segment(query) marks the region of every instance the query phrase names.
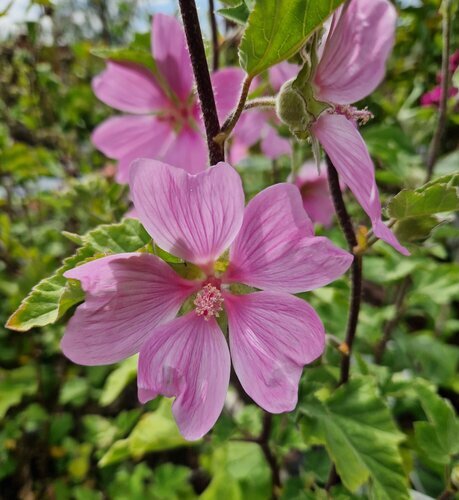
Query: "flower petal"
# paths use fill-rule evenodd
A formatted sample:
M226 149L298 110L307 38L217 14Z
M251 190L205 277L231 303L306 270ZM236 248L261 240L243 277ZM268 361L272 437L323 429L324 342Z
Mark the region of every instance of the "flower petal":
M297 76L301 68L297 64L293 64L283 61L269 69L269 81L274 91L278 92L284 83L289 80Z
M259 288L294 293L310 290L326 285L336 279L348 269L352 261L352 255L336 247L326 237L313 237L313 226L303 207L301 197L298 188L290 184L278 184L266 189L252 199L246 209L241 229L230 249L230 264L224 279L229 282L239 282Z
M240 96L242 84L245 74L243 70L239 68L231 67L233 68L225 68L214 72L211 76L219 119L222 123L227 118L229 114L236 106Z
M115 109L126 112L142 114L153 112L167 105L167 99L150 71L139 65L131 63L109 61L105 70L93 79L92 83L92 87L95 94L101 101Z
M154 15L152 25L152 53L158 68L170 87L179 99L185 101L191 93L194 81L190 57L187 48L184 30L182 26L178 20L171 16L158 13Z
M161 158L155 157L169 164L183 169L192 174L198 173L206 169L208 164L208 153L206 141L200 132L186 126L177 132L176 139L165 152Z
M270 292L257 292L238 296L228 294L224 296L228 319L231 356L235 371L245 391L256 403L271 413L279 413L293 410L297 402L298 385L304 365L310 363L322 354L325 344L325 332L322 322L312 307L303 300L287 294Z
M224 336L213 317L208 322L193 311L155 329L140 351L138 376L139 398L142 403L152 399L161 394L167 397L176 397L172 407L173 413L181 432L187 440L198 440L212 428L222 411L229 383L230 369L230 356Z
M119 160L117 175L117 182L126 183L129 178L129 168L132 161L138 157L156 158L161 159L173 145L176 136L169 123L158 119L154 116L129 116L125 115L109 118L96 128L91 137L93 144L108 157Z
M354 124L342 115L324 114L312 126L312 132L320 142L336 168L345 185L347 185L370 218L375 232L379 233L379 237L391 245L402 254L409 255L408 251L399 243L388 228L384 229L381 224L381 205L377 186L375 180L374 166L362 137Z
M86 295L85 302L79 306L69 323L61 343L64 354L74 362L85 365L98 365L114 363L137 353L145 340L155 326L174 318L186 297L196 290L196 285L179 277L168 265L154 255L140 253L127 253L112 255L84 264L66 272L64 277L79 280Z
M282 137L277 133L276 129L272 126L267 125L266 127L265 136L261 143L261 150L264 155L269 158L273 160L278 158L283 155L290 155L292 150L291 145L288 139Z
M396 21L396 13L395 9L388 0L352 0L347 7L342 8L334 14L329 33L324 38L323 52L314 77L314 82L317 89L316 97L321 100L338 104L348 104L359 101L374 91L384 77L386 61L393 47Z
M136 160L132 166L130 183L132 198L140 219L156 243L165 250L188 261L198 265L209 266L221 255L234 239L242 223L244 200L241 180L237 172L229 164L221 163L196 175L190 175L184 171L158 161L146 160Z

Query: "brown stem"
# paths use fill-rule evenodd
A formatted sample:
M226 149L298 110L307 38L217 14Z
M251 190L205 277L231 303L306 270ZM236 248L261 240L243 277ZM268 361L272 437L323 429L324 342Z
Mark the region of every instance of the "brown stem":
M214 0L209 0L209 18L212 36L212 52L213 56L212 63L212 67L213 71L217 71L219 68L219 50L218 33L218 29L215 14L215 9Z
M224 152L223 145L216 142L212 139L219 133L220 128L213 90L209 72L197 10L195 0L179 0L180 9L184 25L187 43L190 55L205 125L210 164L214 165L219 162L224 160Z
M346 383L349 379L350 367L350 363L354 341L356 333L361 302L362 288L362 259L361 255L354 255L354 259L351 270L351 294L347 327L345 341L348 350L348 354L343 354L341 362L341 371L339 385ZM326 158L328 169L329 186L338 219L348 244L349 250L352 254L358 244L352 223L343 200L338 174L333 164L328 156Z
M281 487L280 472L278 464L276 458L272 452L269 444L269 440L271 432L272 426L272 414L265 412L263 420L263 427L261 435L257 441L259 444L262 450L266 460L271 470L272 478L272 498L277 498L277 490Z
M383 329L383 335L380 341L375 348L375 359L376 363L380 364L383 358L384 353L393 331L403 315L405 297L410 285L410 277L405 277L397 289L394 306L395 306L395 314L393 318L386 323Z
M446 127L448 97L450 85L451 75L449 68L449 62L451 46L451 32L452 2L449 0L443 0L444 9L442 25L443 39L441 78L441 97L438 116L436 129L429 148L427 163L427 169L426 182L430 181L433 175L435 166L439 155L442 141Z

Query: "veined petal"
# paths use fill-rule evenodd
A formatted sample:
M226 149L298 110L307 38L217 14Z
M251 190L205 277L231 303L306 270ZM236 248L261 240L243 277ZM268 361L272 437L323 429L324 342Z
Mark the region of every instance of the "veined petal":
M165 162L185 170L191 174L196 174L206 169L208 165L208 156L206 140L200 132L187 126L177 132L176 139L165 152L160 159L159 157L156 158Z
M154 116L130 116L126 115L109 118L96 128L91 137L93 144L108 157L119 160L117 175L117 181L121 183L128 182L130 165L133 160L141 157L162 159L173 146L177 136L168 122L160 120Z
M352 0L347 7L341 8L335 13L328 32L323 38L324 42L321 59L315 73L314 82L316 89L316 97L321 100L338 104L348 104L359 101L371 93L379 84L383 78L387 59L393 47L396 21L396 10L388 0Z
M133 63L109 61L105 70L93 79L92 83L92 87L95 94L101 101L115 109L126 112L141 114L151 113L167 105L168 102L166 97L157 83L152 73L147 69L139 65Z
M186 43L185 34L182 26L178 20L171 16L158 13L154 15L152 25L152 53L158 68L170 87L179 99L185 101L191 93L194 81L190 57Z
M64 277L79 280L85 293L85 302L77 308L66 329L61 345L64 354L74 362L85 365L100 365L114 363L139 352L141 346L154 327L174 318L185 299L196 290L196 284L181 278L165 263L154 255L140 253L127 253L112 255L84 264L66 272Z
M279 413L293 410L297 402L298 385L304 365L310 363L323 353L325 342L325 334L323 324L313 308L303 300L287 294L270 292L257 292L238 296L228 294L224 295L228 319L231 356L235 371L245 391L256 403L271 413Z
M277 184L264 190L252 199L247 205L241 230L230 249L230 263L224 279L229 282L239 282L262 289L294 293L310 290L326 285L339 277L348 269L352 262L352 255L336 247L325 237L314 237L312 223L304 210L298 188L290 184Z
M221 69L215 72L211 76L219 119L222 123L227 118L229 114L236 106L240 97L241 89L245 74L243 70L235 67Z
M371 219L375 232L379 233L379 237L391 245L402 254L409 255L408 251L400 244L390 230L381 226L381 205L377 186L375 180L374 166L362 137L352 122L342 115L323 114L312 127L312 132L320 142L336 168L342 180L350 189L359 203Z
M178 318L171 322L154 329L149 338L140 351L138 379L139 399L143 403L161 394L167 397L176 397L172 409L180 431L187 440L195 440L207 433L215 423L222 411L229 383L230 369L230 356L224 336L213 317L207 321L192 311L186 315Z
M241 180L237 172L229 164L221 163L196 175L189 174L184 171L158 161L146 160L136 160L132 166L130 183L132 198L140 219L154 240L160 247L177 256L201 266L209 266L226 250L235 237L242 223L244 200Z

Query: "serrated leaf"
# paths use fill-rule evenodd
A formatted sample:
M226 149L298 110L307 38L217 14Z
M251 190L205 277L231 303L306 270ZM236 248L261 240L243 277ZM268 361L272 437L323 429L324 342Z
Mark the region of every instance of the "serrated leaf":
M459 210L459 199L458 188L453 185L447 184L438 184L436 183L428 187L421 188L417 190L403 190L392 199L388 206L388 212L390 217L396 219L403 219L411 217L428 216L434 215L440 213Z
M421 242L429 238L432 232L441 222L438 218L432 215L433 216L425 216L411 217L400 220L394 227L394 231L398 239L403 242Z
M245 25L247 21L250 14L250 10L244 0L243 2L238 5L232 7L222 8L216 11L221 15L227 19L236 23L243 25Z
M254 76L274 65L293 56L304 44L308 38L332 13L344 0L257 0L255 6L248 19L248 25L239 48L239 56L241 65L250 76Z
M32 290L22 302L19 307L8 320L6 324L7 328L17 331L27 331L35 327L39 327L56 322L71 306L79 302L84 298L84 294L78 282L73 280L69 281L62 275L68 270L74 268L77 264L82 263L95 258L94 251L92 248L82 247L72 256L64 260L63 265L51 276L40 281Z
M459 453L459 421L451 404L449 401L439 396L429 387L423 383L417 383L416 390L422 407L427 416L428 422L415 422L415 436L417 444L426 455L432 460L444 464L448 464L454 454Z
M402 500L409 499L406 479L398 446L403 437L395 426L388 408L379 395L372 381L364 379L354 379L334 392L328 399L320 400L313 394L300 404L300 411L309 421L306 427L313 435L314 440L324 444L334 462L344 485L353 493L370 479L373 489L373 497L382 500L391 500L395 498Z
M100 226L77 238L72 234L72 238L84 244L74 255L64 260L63 265L50 277L44 279L36 285L9 319L6 326L11 329L18 331L27 331L34 327L39 327L54 323L71 307L84 299L84 294L78 281L74 280L67 280L63 275L66 271L84 263L110 253L134 252L141 249L152 240L139 221L134 219L125 219L120 223Z

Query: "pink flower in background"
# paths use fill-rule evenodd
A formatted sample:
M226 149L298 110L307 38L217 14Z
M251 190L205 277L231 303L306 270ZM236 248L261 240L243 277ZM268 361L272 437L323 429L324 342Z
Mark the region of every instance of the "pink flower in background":
M260 142L260 148L263 155L273 160L278 158L283 155L289 155L291 152L291 145L288 139L280 136L277 131L276 126L280 123L274 112L270 110L255 109L245 111L237 124L232 135L232 141L229 153L230 162L236 164L248 156L250 148L254 146L257 142ZM286 62L282 62L269 70L269 78L272 89L277 93L283 83L297 74L299 70L299 66ZM240 80L241 84L245 74L241 71Z
M432 89L421 96L421 105L425 107L435 105L433 106L438 106L442 99L442 89L441 84ZM450 56L449 63L449 72L454 73L459 66L459 51L457 51ZM459 94L459 89L453 86L449 89L448 96L450 98L455 96ZM443 83L442 82L442 77L441 73L437 75L437 80L439 84Z
M295 185L299 188L303 202L304 209L314 223L318 223L327 228L331 227L335 211L328 184L328 176L324 167L319 174L315 162L308 162L299 171L294 181Z
M182 26L175 18L157 13L152 20L152 53L157 69L155 74L148 69L134 63L109 61L106 70L93 80L93 90L97 97L108 106L126 113L109 118L93 132L92 141L97 148L110 158L118 160L117 181L124 183L129 181L129 165L135 158L144 157L163 160L194 173L196 168L202 169L206 167L207 150L200 106L193 89L194 81L190 59ZM234 107L239 96L239 82L234 82L235 69L225 69L213 74L213 83L216 95L217 105L221 119L225 118Z
M393 46L396 20L396 11L388 0L352 0L349 4L337 10L333 16L319 51L319 62L314 75L313 82L315 98L320 101L329 103L333 108L324 112L311 126L311 133L321 144L339 173L343 182L352 192L371 220L374 233L377 237L387 242L404 255L410 254L397 240L394 234L382 221L381 206L375 178L374 166L364 142L356 126L357 121L364 119L366 112L355 109L349 104L359 101L371 93L381 81L385 72L385 64Z
M216 320L224 309L228 317L229 344L233 366L244 389L260 406L273 413L289 411L296 406L298 386L303 366L320 356L324 348L324 327L314 310L303 300L291 295L326 285L344 273L352 263L352 256L332 244L327 238L314 236L312 224L303 209L298 189L290 184L278 184L262 191L244 208L244 196L239 174L227 164L221 163L195 176L155 160L136 160L131 169L130 189L139 218L155 242L165 250L199 267L202 275L199 279L189 280L182 278L167 264L152 254L142 253L111 255L82 265L65 273L65 277L80 280L87 297L69 323L62 342L63 352L74 362L89 365L113 363L140 351L138 379L139 398L143 403L161 394L168 397L174 396L173 413L183 435L190 440L201 438L214 424L223 408L230 377L230 355L226 340ZM243 295L234 295L231 285L240 283L263 290ZM229 261L224 272L216 272L215 263L229 247ZM177 317L178 310L188 298L189 312Z

